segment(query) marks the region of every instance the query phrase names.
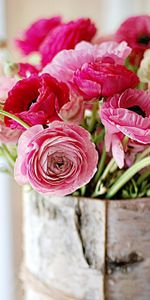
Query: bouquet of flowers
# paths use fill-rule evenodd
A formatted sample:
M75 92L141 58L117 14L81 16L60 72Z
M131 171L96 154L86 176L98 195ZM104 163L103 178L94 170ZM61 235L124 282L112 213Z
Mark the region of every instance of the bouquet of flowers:
M149 90L150 84L150 24L150 16L144 15L127 18L112 36L96 36L97 28L91 20L82 18L66 23L58 16L47 19L40 19L27 28L15 42L23 54L22 62L1 62L0 95L0 155L6 160L6 164L1 166L1 171L9 172L13 170L16 181L21 185L28 184L37 191L49 195L67 195L71 194L81 196L105 198L133 198L150 196L150 94Z

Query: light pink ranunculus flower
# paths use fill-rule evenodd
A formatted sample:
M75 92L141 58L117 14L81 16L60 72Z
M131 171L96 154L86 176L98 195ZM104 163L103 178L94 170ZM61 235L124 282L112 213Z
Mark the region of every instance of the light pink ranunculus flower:
M13 77L14 78L10 77L8 77L2 76L4 77L0 77L0 103L4 104L6 99L8 96L8 91L12 89L15 84L17 83L18 79Z
M66 82L69 86L72 81L75 72L79 69L81 69L84 64L94 63L102 59L100 58L108 57L113 59L115 63L120 64L124 64L125 59L127 58L131 51L131 48L127 46L126 42L119 43L115 42L105 42L98 45L93 45L90 43L83 41L76 45L75 49L71 50L66 50L62 51L55 56L51 63L50 63L43 69L42 73L48 73L52 75L60 81Z
M13 130L7 127L3 124L4 123L0 121L0 143L9 144L17 144L19 138L21 134L21 131L19 130Z
M22 184L26 183L30 183L33 188L39 192L51 195L55 194L58 195L68 195L89 182L95 173L98 160L98 154L93 143L90 140L90 136L88 132L80 126L72 124L68 124L58 121L53 121L46 130L40 125L35 125L23 133L19 139L18 148L18 157L15 166L15 177L18 183Z
M106 138L106 145L107 151L112 143L115 143L113 156L117 157L118 154L114 155L118 150L120 146L117 146L117 141L120 145L119 141L118 134L121 133L134 141L138 142L145 145L150 143L150 93L139 90L133 89L129 89L120 95L118 94L111 97L105 102L104 102L100 112L101 120L107 131ZM120 168L124 162L120 162Z

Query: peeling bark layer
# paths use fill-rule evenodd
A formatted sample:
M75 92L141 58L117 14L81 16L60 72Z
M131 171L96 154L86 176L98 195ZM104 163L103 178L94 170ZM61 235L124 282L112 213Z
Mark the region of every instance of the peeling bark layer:
M29 271L25 275L25 300L121 300L148 300L150 296L150 199L119 201L106 201L82 198L64 197L46 197L33 191L31 192L25 192L24 207L24 266Z

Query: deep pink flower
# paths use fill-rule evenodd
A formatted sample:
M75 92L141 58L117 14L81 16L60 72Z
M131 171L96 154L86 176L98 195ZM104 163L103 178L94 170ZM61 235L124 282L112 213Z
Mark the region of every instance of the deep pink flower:
M77 43L84 40L85 41L91 41L96 32L96 28L94 24L92 23L90 19L86 19L82 18L67 23L59 26L54 30L52 34L48 35L44 42L43 43L40 48L40 52L42 57L42 65L44 66L50 62L55 55L59 52L64 49L73 49Z
M139 16L134 16L129 18L123 22L117 31L115 35L115 39L117 42L126 41L127 41L128 45L133 49L133 51L131 55L131 62L138 65L142 57L145 50L150 48L150 16L148 15L141 15Z
M94 145L90 140L90 135L86 130L79 126L72 124L66 124L62 122L56 121L51 123L47 129L43 129L42 125L37 125L32 127L23 133L19 140L18 147L18 157L15 166L15 178L19 184L30 183L33 188L39 192L51 195L66 195L72 193L82 186L89 182L95 173L98 160L98 155Z
M69 101L69 91L67 86L63 83L59 83L56 79L52 77L48 74L44 74L40 76L36 75L33 75L25 79L19 81L9 93L3 109L17 116L25 122L31 126L38 124L42 124L44 125L54 120L60 119L59 114L61 107ZM9 118L5 118L6 125L12 128L23 128L19 124Z
M40 70L38 70L38 68L29 63L19 63L19 70L18 75L24 78L28 77L33 74L38 74Z
M61 24L61 18L60 16L56 16L52 18L42 19L40 19L35 22L28 27L22 34L22 36L18 39L16 41L16 45L19 47L23 54L27 55L35 51L38 51L41 44L47 35L56 27Z
M98 64L100 69L101 62L107 62L122 65L127 56L130 54L131 50L127 45L125 41L119 44L115 42L106 42L99 45L93 45L87 42L81 42L76 46L74 50L65 50L56 55L52 62L43 69L43 73L46 72L50 74L56 78L60 81L64 81L70 88L70 92L78 94L78 90L74 81L75 81L76 74L80 73L82 69L86 68L87 69L91 67L92 72L91 77L93 73L92 66L97 66ZM92 98L94 93L99 95L101 92L101 86L97 82L99 76L95 73L95 82L92 80L87 82L88 86L88 95L90 91ZM84 80L83 84L85 84L84 91L86 87L86 83ZM131 76L135 78L137 76L133 75ZM80 82L82 85L82 80ZM102 75L101 78L102 81Z
M83 96L86 100L93 100L94 98L99 99L97 98L104 97L113 96L114 94L123 92L126 88L132 88L136 87L139 82L138 77L133 72L129 70L124 66L116 64L112 58L106 58L102 60L94 63L84 64L81 69L79 69L74 73L73 80L73 84L74 88L78 94Z
M108 152L112 144L113 156L117 159L117 151L123 151L121 144L122 138L126 136L133 140L142 144L150 144L150 93L141 90L131 89L127 89L124 93L115 95L104 102L102 106L100 116L101 114L101 120L104 125L106 129L106 147ZM118 161L118 165L122 168L123 163L123 159ZM124 134L122 135L120 139L120 134Z

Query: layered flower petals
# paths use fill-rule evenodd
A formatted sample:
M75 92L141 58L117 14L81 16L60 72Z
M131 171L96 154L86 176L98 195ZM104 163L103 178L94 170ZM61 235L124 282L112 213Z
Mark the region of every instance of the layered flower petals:
M77 43L78 43L83 40L86 41L91 41L96 32L96 28L94 24L92 23L90 19L86 19L82 18L77 20L66 23L59 26L54 30L52 34L48 35L44 42L43 43L40 48L40 52L42 57L42 65L44 66L51 61L54 56L59 52L62 50L67 49L73 49Z
M44 40L47 35L51 33L54 28L61 24L61 17L57 16L56 17L44 19L40 19L35 22L28 28L23 32L20 38L16 40L16 44L19 49L21 50L24 55L27 55L33 52L38 51L41 44Z
M59 53L53 60L53 61L44 68L43 71L49 73L60 81L64 81L68 86L72 94L85 97L85 100L93 100L93 98L98 98L101 96L109 96L117 92L121 92L127 88L136 86L138 82L137 76L122 65L125 59L129 54L131 50L130 49L125 42L118 44L115 42L106 42L99 45L93 45L89 43L85 42L81 42L76 46L74 50L66 50Z
M90 140L90 135L85 129L73 124L66 124L62 122L54 121L56 122L51 123L47 129L43 129L41 125L34 126L23 133L19 140L18 151L18 157L15 166L15 177L18 183L23 184L29 182L33 188L39 192L51 195L66 195L73 192L85 184L88 183L95 173L98 160L98 155L94 145Z
M101 111L101 118L102 122L108 131L113 134L116 133L121 132L125 135L134 140L141 143L146 144L150 143L150 93L144 92L144 91L128 89L124 93L120 95L116 95L113 97L108 99L103 105Z
M136 87L139 82L138 77L132 72L125 67L121 65L115 64L114 61L108 62L98 61L100 62L88 64L84 64L81 69L76 71L74 75L73 80L76 89L81 96L82 94L84 98L88 99L104 97L113 96L114 94L123 92L126 89L131 87L132 88Z
M19 117L30 126L38 124L42 124L45 125L55 120L59 120L60 118L58 114L61 107L69 101L69 91L67 87L64 83L59 83L56 79L47 74L40 75L42 76L34 75L19 81L9 93L3 109ZM8 118L5 118L6 125L12 128L19 128L24 129L14 121Z
M126 42L119 43L115 42L106 42L99 45L92 45L91 43L85 42L79 42L81 43L77 44L74 50L66 50L62 51L56 55L52 62L47 65L43 70L42 72L45 73L49 73L60 81L63 81L68 83L72 81L72 78L74 74L74 72L81 68L86 63L94 63L105 58L113 59L113 61L117 64L123 64L125 60L131 52L131 48L127 46Z
M143 56L145 50L150 48L150 16L148 15L139 15L141 16L136 16L130 17L123 22L117 31L114 38L117 42L126 41L127 41L128 45L133 49L130 61L134 64L138 64Z

